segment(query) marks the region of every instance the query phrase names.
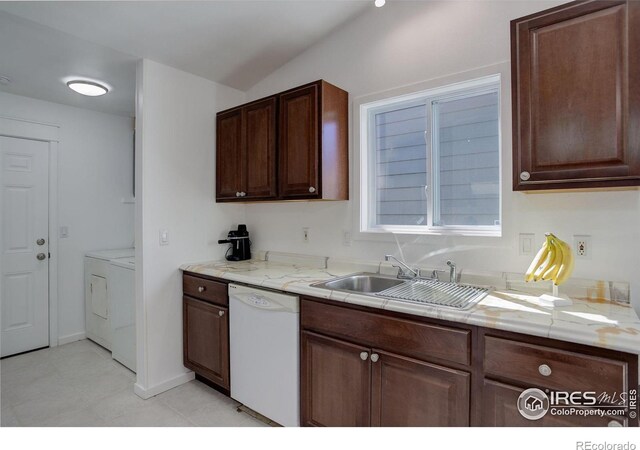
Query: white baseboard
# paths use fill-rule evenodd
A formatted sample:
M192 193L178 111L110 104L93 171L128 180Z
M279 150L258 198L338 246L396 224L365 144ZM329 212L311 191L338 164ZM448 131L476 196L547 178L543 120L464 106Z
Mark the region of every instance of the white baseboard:
M64 345L73 342L85 339L86 337L85 331L80 333L77 333L65 336L62 336L58 337L58 340L57 345Z
M134 386L134 393L143 399L148 399L161 393L188 382L195 378L195 372L187 372L154 386L148 388L144 388L136 382Z

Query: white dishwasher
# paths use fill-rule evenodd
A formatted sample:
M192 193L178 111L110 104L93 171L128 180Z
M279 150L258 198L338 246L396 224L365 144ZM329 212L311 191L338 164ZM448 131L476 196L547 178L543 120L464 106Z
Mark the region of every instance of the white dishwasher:
M299 426L299 298L295 296L233 284L229 284L230 377L231 397L248 407L283 426Z

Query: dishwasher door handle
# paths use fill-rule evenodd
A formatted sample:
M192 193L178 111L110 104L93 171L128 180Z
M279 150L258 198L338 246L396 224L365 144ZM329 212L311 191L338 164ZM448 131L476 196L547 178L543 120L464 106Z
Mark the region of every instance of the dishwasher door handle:
M266 311L287 311L287 308L279 304L260 294L254 293L234 293L229 299L235 299L251 307Z

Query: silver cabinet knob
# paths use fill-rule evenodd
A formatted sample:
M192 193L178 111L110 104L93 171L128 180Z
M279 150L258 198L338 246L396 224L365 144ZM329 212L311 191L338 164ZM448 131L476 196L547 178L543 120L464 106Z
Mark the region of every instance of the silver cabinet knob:
M374 352L371 356L371 361L375 363L376 362L379 360L379 355L375 353Z
M223 310L219 311L219 313L218 313L220 317L224 316L225 312L226 311L221 311Z
M366 352L361 352L360 355L361 360L366 361L368 357L368 353Z
M310 193L314 193L316 191L315 187L309 187L309 191Z
M241 193L240 192L236 192L236 197L240 197L241 195Z
M615 420L611 420L607 425L609 427L622 427L622 424L619 422Z
M543 364L539 366L538 370L541 375L546 376L550 376L552 372L551 368L547 365L545 364Z
M41 261L45 259L46 257L47 256L43 253L38 253L37 255L37 259Z
M202 293L203 292L207 289L205 288L207 287L201 286L198 287L198 292Z
M522 181L526 181L530 179L530 173L526 171L524 171L520 173L520 178Z
M245 197L246 195L246 193L245 192L241 192L241 197Z
M40 246L44 245L46 241L44 240L46 239L41 238L39 239L37 239L36 244Z

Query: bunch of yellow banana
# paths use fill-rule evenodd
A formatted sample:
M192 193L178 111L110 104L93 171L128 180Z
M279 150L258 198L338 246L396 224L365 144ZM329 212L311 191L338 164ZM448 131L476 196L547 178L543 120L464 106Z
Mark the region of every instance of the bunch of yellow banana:
M556 286L563 283L570 277L574 267L574 257L570 246L565 242L561 240L551 233L545 233L546 240L529 267L525 275L525 281L552 280Z

